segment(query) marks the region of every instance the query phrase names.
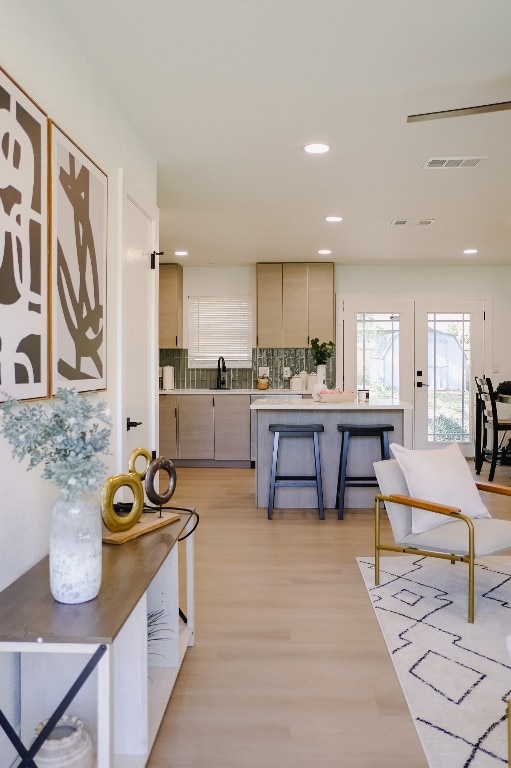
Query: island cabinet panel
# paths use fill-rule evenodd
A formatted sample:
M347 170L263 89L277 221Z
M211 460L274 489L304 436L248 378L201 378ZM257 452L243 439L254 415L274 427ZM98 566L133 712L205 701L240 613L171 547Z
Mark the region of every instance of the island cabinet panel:
M159 455L172 460L178 457L177 436L177 401L176 396L170 395L159 395Z
M334 300L334 263L302 263L289 262L281 264L257 264L257 347L283 348L305 348L309 346L311 338L317 337L322 341L335 341Z
M212 395L185 395L177 396L178 412L178 459L195 459L202 460L215 458L215 442L214 431L215 427L214 414L214 400Z
M180 264L161 264L159 270L159 348L163 349L182 348L183 282L183 271Z
M333 263L309 263L308 268L308 331L309 343L311 338L319 338L320 342L335 340L335 334L334 267Z
M250 461L250 395L229 395L223 394L215 397L215 460L223 460Z
M257 347L282 347L282 264L273 264L259 263L257 267Z
M308 334L308 265L303 263L283 263L282 268L282 346L293 348L307 347L309 343Z

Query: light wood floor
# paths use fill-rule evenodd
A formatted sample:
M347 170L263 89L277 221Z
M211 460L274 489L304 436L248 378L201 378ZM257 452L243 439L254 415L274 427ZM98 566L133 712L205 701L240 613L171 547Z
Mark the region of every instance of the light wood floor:
M322 523L314 510L275 511L273 522L267 520L265 510L256 510L254 502L255 480L254 470L178 468L177 489L171 503L191 503L202 517L196 535L197 644L187 653L148 765L152 768L405 768L428 767L356 563L356 556L373 555L372 510L347 510L341 523L331 509ZM511 519L511 504L489 494L484 499L493 514ZM511 486L511 467L499 467L496 482ZM480 479L488 477L486 466Z

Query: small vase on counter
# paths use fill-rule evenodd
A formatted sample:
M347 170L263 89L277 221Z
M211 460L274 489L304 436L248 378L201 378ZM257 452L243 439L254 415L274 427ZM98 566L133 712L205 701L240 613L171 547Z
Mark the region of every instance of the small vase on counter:
M320 400L319 394L321 390L325 387L326 369L326 365L322 364L318 364L316 368L316 373L317 379L315 383L312 388L312 394L313 400L318 401Z

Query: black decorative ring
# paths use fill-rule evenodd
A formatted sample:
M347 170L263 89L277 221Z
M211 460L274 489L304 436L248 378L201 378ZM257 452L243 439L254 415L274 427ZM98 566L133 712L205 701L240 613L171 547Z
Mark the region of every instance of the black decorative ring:
M145 483L145 488L148 499L155 505L161 506L169 501L173 494L176 486L176 471L172 462L168 459L164 457L159 457L150 462L146 472ZM169 477L168 487L162 494L158 493L155 487L155 480L160 470L166 471Z

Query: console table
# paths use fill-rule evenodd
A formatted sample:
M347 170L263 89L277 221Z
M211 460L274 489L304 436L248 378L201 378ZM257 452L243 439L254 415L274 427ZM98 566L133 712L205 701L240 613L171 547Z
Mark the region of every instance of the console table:
M32 742L36 725L50 716L93 657L94 669L69 705L67 713L79 716L91 736L95 749L98 768L142 768L147 761L187 648L194 644L194 516L180 508L181 519L120 546L103 544L103 575L100 593L93 601L76 605L64 605L53 600L49 588L48 558L43 559L0 594L0 653L19 653L21 740L26 748ZM187 535L183 545L185 558L184 579L179 578L179 539ZM157 616L156 622L148 632L148 615Z

